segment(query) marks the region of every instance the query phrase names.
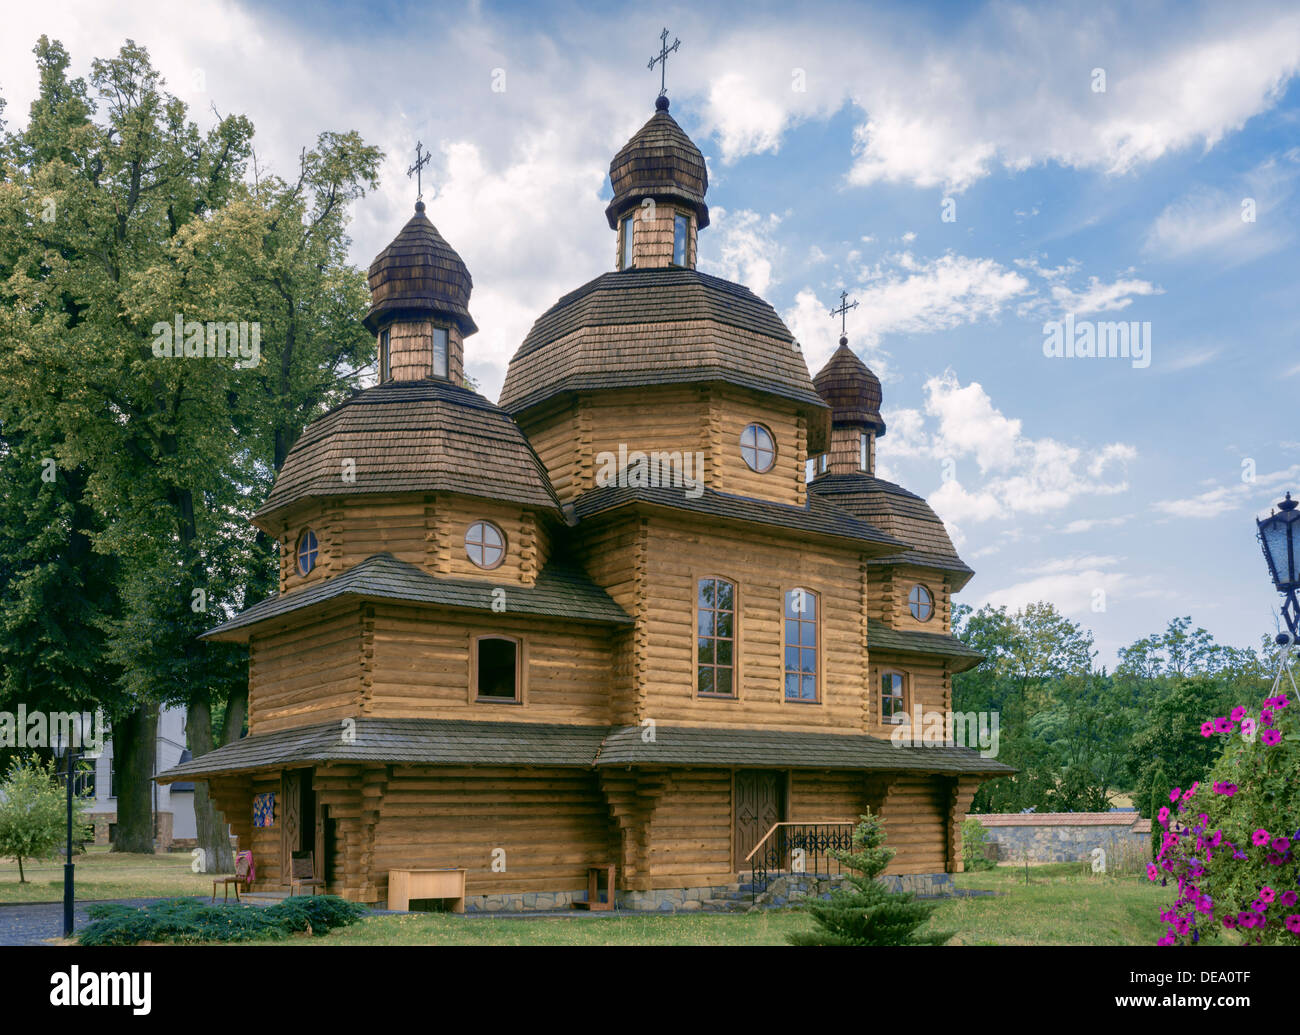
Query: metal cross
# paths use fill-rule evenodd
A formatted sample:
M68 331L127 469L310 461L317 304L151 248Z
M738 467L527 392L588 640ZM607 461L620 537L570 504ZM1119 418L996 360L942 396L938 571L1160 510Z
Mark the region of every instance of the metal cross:
M841 302L840 306L830 311L830 316L841 315L842 325L841 337L846 337L846 328L847 312L858 307L859 303L855 300L851 304L847 302L848 296L846 291L842 291L840 297Z
M431 152L423 152L423 158L421 155L423 150L421 141L417 141L417 160L407 171L408 178L414 174L417 178L417 200L422 199L422 178L421 174L422 168L430 162L431 158Z
M658 95L662 96L666 94L666 62L668 54L677 50L680 44L680 40L676 38L670 47L667 43L669 32L665 26L661 34L661 50L658 56L652 56L647 67L652 71L656 63L661 63L661 89Z

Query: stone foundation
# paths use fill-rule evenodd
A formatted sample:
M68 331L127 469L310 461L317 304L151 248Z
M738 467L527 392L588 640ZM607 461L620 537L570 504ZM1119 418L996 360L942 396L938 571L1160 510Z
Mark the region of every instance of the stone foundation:
M117 812L96 812L88 814L88 819L93 823L93 843L98 846L106 846L111 844L111 827L117 823ZM154 814L156 822L155 839L155 851L164 853L172 850L176 842L172 835L174 815L170 812L159 812ZM192 848L194 839L189 839Z

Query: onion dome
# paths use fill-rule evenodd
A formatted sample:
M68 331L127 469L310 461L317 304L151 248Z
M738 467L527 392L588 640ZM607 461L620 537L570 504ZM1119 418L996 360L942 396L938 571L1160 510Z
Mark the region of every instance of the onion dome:
M425 214L425 203L417 201L414 214L394 239L375 259L369 268L368 281L372 296L372 306L362 323L373 333L395 321L441 316L454 322L464 337L478 330L467 309L473 282L466 265Z
M660 96L656 103L656 112L616 155L611 163L609 173L614 196L605 212L611 229L617 228L619 216L646 198L684 202L695 211L699 230L709 224L708 208L703 199L707 190L707 172L703 155L668 112L668 97Z
M841 337L839 347L824 367L813 379L817 393L832 408L832 424L854 424L871 428L877 436L884 436L885 424L880 413L882 390L880 380L848 346L846 338Z
M413 381L390 381L357 393L311 424L288 453L267 500L254 516L259 523L270 514L308 498L355 496L370 493L417 493L446 492L510 502L557 512L559 505L545 471L525 436L507 414L477 393L439 378ZM356 477L348 481L339 476L351 460Z

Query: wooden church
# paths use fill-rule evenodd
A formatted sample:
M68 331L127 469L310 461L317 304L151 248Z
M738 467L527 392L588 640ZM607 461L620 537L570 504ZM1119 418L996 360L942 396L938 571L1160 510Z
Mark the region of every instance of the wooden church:
M960 746L895 746L889 735L912 709L949 710L952 676L981 660L950 633L951 597L973 576L924 499L874 475L876 440L884 434L880 383L845 340L816 378L777 312L747 288L697 271L697 235L709 225L706 162L659 97L653 115L610 164L615 268L566 295L540 316L513 357L497 405L464 386L464 349L473 333L470 271L425 214L424 203L369 269L379 380L315 421L295 444L254 523L280 543L280 591L205 635L249 644L249 736L160 775L162 781L203 779L242 847L253 850L259 885L288 884L295 852L330 891L361 902L385 902L394 872L462 869L469 909L561 907L588 899L589 875L613 873L620 908L700 908L754 874L797 869L794 849L840 844L867 808L884 818L898 884L925 890L961 868L960 826L979 782L1012 770Z

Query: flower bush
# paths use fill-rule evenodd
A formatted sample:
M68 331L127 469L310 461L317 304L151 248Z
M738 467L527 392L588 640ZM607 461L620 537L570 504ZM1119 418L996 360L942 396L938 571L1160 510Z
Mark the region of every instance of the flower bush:
M1247 944L1300 943L1300 705L1285 694L1265 699L1257 715L1242 704L1225 716L1210 718L1201 727L1202 736L1228 739L1206 782L1169 790L1168 801L1153 820L1163 831L1156 860L1147 866L1148 878L1164 885L1175 883L1179 894L1173 906L1160 915L1169 927L1157 944L1170 945L1219 940L1224 931L1236 931Z

